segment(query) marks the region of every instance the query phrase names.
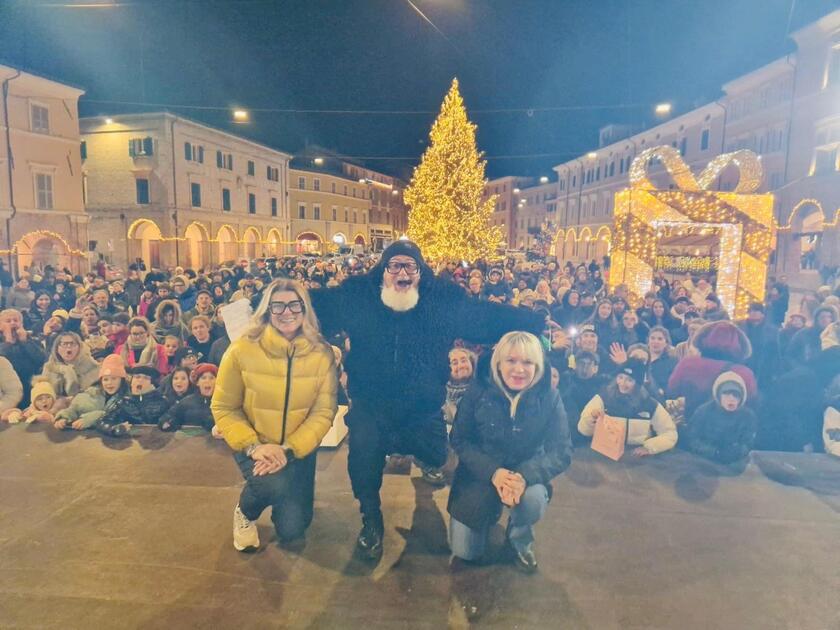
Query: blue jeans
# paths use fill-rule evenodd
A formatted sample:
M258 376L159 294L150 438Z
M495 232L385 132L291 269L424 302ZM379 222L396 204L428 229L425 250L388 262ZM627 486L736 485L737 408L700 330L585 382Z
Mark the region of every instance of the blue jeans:
M256 521L267 507L272 507L271 518L280 541L293 540L302 536L313 519L314 481L316 465L316 451L302 459L293 460L279 472L261 476L253 476L254 460L237 451L233 456L245 480L245 484L240 495L239 506L245 517L252 521Z
M533 526L543 515L548 503L548 492L546 486L539 483L526 488L519 504L510 509L510 513L507 531L507 537L511 544L517 551L521 551L534 541ZM465 560L475 560L484 554L490 526L479 529L473 529L451 517L449 533L449 542L453 555Z

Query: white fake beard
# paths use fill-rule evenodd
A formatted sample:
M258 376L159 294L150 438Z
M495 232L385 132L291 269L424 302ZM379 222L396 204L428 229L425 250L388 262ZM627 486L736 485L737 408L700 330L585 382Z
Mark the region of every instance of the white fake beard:
M382 286L381 291L381 299L384 304L391 309L397 312L403 312L408 311L415 307L419 300L419 291L417 287L411 287L407 292L398 292L395 288Z

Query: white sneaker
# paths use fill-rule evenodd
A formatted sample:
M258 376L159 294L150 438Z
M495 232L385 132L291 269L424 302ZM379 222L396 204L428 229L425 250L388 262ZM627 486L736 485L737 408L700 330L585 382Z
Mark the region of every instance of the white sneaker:
M241 551L248 549L257 549L260 545L256 523L248 519L242 512L238 504L234 510L233 523L233 543L236 550Z

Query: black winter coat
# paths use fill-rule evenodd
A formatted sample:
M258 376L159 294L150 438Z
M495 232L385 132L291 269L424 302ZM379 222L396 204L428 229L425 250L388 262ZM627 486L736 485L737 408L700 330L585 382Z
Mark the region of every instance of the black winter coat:
M22 410L30 405L31 383L33 376L40 374L47 357L40 342L30 336L26 342L0 343L0 355L6 358L13 366L23 386L23 398L19 406Z
M166 412L162 416L159 422L159 427L165 431L175 431L185 425L198 426L208 430L212 429L214 421L210 408L211 397L204 397L198 391L181 399Z
M752 449L756 434L758 423L757 416L749 407L743 406L730 413L720 407L715 399L702 404L692 416L686 430L686 449L698 455L725 464L736 462L746 457Z
M126 422L133 425L146 425L157 424L160 418L169 407L169 403L159 388L140 395L127 394L110 410L100 420L100 429L107 433L111 431L116 425Z
M311 295L314 309L326 338L343 331L350 339L351 349L345 360L349 395L355 404L376 410L385 416L410 417L426 417L439 411L445 399L445 387L449 377L448 353L456 339L461 338L473 343L493 344L508 331L521 330L539 335L544 326L544 318L528 310L470 299L458 285L435 277L427 267L421 274L419 303L407 312L396 312L384 305L380 297L383 268L377 265L366 275L349 277L340 287L313 291Z
M448 506L451 516L471 528L480 528L495 524L502 512L502 503L491 480L498 467L518 472L525 478L527 485L543 484L551 491L550 481L565 470L571 462L571 447L567 417L559 393L550 388L550 379L547 374L530 390L524 393L518 404L515 418L510 418L510 401L487 374L472 384L460 402L451 435L451 442L460 459L453 481Z

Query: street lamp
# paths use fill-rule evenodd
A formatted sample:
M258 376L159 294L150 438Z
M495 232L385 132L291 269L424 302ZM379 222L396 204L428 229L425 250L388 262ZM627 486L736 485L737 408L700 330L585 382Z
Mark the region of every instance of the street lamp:
M589 152L586 157L590 159L594 159L597 158L597 152L596 152L592 151L594 152Z
M664 102L656 105L654 110L656 115L661 116L666 116L670 114L672 110L672 104L668 102Z
M112 122L114 122L112 118L108 117L107 119L106 117L104 123L109 125L114 123Z
M520 189L518 188L513 188L512 192L518 195L520 193Z
M249 114L247 110L241 109L235 109L233 112L233 118L234 122L239 123L245 123L249 122Z
M323 165L324 161L324 159L320 157L316 157L313 161L316 166L320 166Z
M548 183L549 179L547 176L542 176L538 179L541 184L545 184Z

